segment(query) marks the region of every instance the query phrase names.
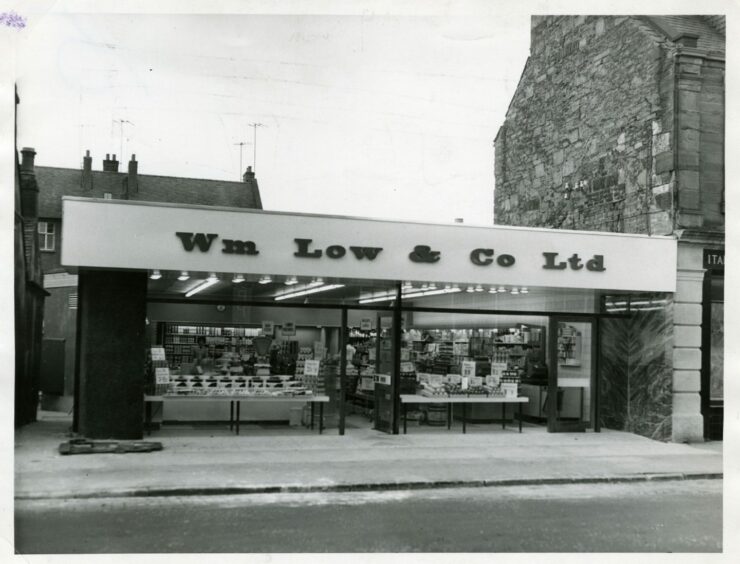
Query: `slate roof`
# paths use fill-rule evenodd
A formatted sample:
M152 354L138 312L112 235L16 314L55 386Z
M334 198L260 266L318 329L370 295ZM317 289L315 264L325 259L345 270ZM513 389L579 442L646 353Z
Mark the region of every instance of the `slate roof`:
M256 179L240 182L138 174L138 193L128 195L131 200L249 208L262 209L258 185ZM92 171L92 190L83 190L81 186L82 170L53 167L35 166L35 174L39 189L39 218L61 218L62 195L103 198L106 192L116 199L122 198L126 191L128 180L128 172L114 172Z
M661 32L668 39L672 41L682 34L687 33L698 35L697 48L725 56L725 34L719 29L724 27L724 18L720 16L707 17L703 16L692 16L670 15L668 16L646 16L642 19L651 24L653 28ZM722 25L713 25L713 21L721 21Z

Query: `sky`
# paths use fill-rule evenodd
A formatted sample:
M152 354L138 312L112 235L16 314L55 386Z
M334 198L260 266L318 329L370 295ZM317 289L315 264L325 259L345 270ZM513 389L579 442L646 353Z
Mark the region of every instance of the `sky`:
M255 167L264 209L449 223L460 217L467 223L489 225L493 223L494 157L493 143L529 53L529 14L502 9L438 15L356 15L80 14L50 13L35 21L18 43L16 69L19 96L18 145L35 147L37 165L80 168L85 150L91 150L94 169L101 169L105 153L118 154L122 171L131 154L136 154L140 173L236 181L247 166Z

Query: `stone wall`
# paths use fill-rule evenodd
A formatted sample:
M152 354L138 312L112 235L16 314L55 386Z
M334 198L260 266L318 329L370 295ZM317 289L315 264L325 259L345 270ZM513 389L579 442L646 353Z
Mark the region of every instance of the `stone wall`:
M562 16L533 19L531 54L503 125L496 139L495 223L604 231L666 234L672 231L672 156L673 98L671 46L635 18L614 17Z

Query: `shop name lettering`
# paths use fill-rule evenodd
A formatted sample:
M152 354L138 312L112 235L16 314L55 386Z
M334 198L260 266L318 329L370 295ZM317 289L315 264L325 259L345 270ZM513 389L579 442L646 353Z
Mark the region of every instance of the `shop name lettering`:
M301 258L319 259L323 256L333 259L342 259L349 251L358 260L366 259L372 262L384 249L375 247L331 245L323 249L313 248L313 239L294 238L296 248L293 256ZM548 270L578 270L585 269L589 271L602 272L606 270L603 255L595 255L590 259L585 261L576 253L562 260L557 252L543 252L544 262L542 268ZM494 249L486 248L477 248L470 252L470 261L477 266L488 266L494 264L503 267L512 267L516 262L515 257L509 254L495 255ZM175 232L186 252L193 252L196 248L201 252L209 252L214 241L219 238L218 234ZM221 253L253 256L258 255L259 251L255 242L231 239L221 239ZM416 245L408 256L413 263L435 263L441 260L441 253L426 245Z

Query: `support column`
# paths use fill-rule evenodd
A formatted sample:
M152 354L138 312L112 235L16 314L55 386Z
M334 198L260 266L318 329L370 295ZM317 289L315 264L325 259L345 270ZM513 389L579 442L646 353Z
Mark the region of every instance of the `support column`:
M78 431L85 437L95 439L141 439L143 435L143 394L146 351L145 333L147 278L146 272L80 270L79 301L79 332L77 337L79 349Z
M672 441L677 442L700 442L704 440L700 393L701 387L701 369L702 353L701 349L702 297L703 269L679 268L677 274L677 289L674 299L673 343L672 424ZM687 249L679 247L679 255ZM679 264L683 261L679 257Z

